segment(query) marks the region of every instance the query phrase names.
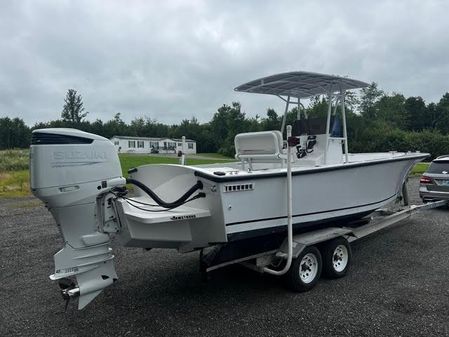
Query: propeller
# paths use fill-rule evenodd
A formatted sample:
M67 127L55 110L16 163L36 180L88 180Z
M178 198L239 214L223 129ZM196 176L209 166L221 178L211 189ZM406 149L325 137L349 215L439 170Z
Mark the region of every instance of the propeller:
M59 280L58 284L61 290L61 294L63 298L65 301L65 310L64 310L66 313L70 299L72 297L69 293L69 291L76 288L76 285L74 281L70 279L66 278L63 278Z

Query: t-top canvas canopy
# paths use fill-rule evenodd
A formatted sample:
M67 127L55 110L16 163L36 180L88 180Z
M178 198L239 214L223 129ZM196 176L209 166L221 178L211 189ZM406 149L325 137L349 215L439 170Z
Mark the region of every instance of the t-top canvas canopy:
M254 80L236 87L235 91L264 94L269 94L279 96L288 96L300 99L322 94L326 94L353 89L366 87L370 85L364 82L348 78L338 76L307 72L297 71L277 74Z

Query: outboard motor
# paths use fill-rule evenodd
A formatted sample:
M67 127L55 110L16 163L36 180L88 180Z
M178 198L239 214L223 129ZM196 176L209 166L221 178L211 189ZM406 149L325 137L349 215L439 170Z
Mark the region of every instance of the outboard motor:
M97 203L101 196L109 193L112 188L125 185L117 152L113 144L107 138L73 129L41 129L33 131L30 152L30 173L32 194L43 201L53 216L64 238L64 247L54 255L55 273L49 278L59 281L63 296L67 301L72 297L79 296L78 308L82 309L106 287L114 282L117 278L113 262L113 257L109 235L99 230L103 222ZM70 279L76 278L76 283Z

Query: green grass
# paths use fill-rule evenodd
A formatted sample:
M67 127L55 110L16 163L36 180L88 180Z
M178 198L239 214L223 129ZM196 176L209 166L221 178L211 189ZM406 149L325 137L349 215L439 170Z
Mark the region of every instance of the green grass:
M127 177L129 169L143 165L152 164L180 164L180 159L174 156L168 157L160 155L148 155L126 154L119 154L119 157L122 169L123 175ZM186 162L187 165L197 165L215 163L217 162L217 160L211 159L203 159L191 158L187 155ZM223 162L222 161L221 157L219 162Z
M11 171L7 172L3 171L0 171L0 197L13 197L26 196L30 194L29 183L29 170L19 170L17 171Z
M0 150L0 197L12 197L25 196L30 194L29 187L29 175L28 171L29 161L29 149L12 149L10 150Z
M29 184L29 177L28 162L29 150L7 150L5 151L0 151L0 197L17 197L30 195ZM174 156L150 155L120 154L119 157L122 168L123 176L128 177L128 169L148 164L179 164L179 158ZM218 162L225 162L226 157L217 154L216 159L203 159L187 157L186 163L189 165L196 165L213 163ZM207 157L213 157L208 154Z
M415 165L411 172L411 175L420 175L424 173L427 169L429 167L430 163L426 162L420 162Z
M198 153L194 155L189 155L189 157L196 158L196 157L201 158L206 158L222 160L235 160L234 158L225 156L221 154L217 153Z
M0 197L15 197L30 195L29 184L29 179L28 162L29 150L10 150L0 151ZM135 167L148 164L179 164L179 158L174 156L152 155L120 154L119 157L123 172L123 176L127 177L129 169ZM196 155L187 156L187 165L196 165L214 163L224 163L228 161L232 161L232 158L226 157L219 154L211 153L204 153ZM429 163L418 163L412 170L411 175L419 175L423 173L427 170Z
M10 171L23 170L27 170L29 165L29 149L13 149L9 150L0 150L0 172Z

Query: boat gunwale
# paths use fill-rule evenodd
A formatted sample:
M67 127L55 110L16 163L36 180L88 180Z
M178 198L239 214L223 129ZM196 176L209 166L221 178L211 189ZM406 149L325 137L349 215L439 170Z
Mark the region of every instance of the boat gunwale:
M305 170L300 170L292 171L292 176L304 175L318 173L346 169L350 169L360 167L376 165L392 162L426 158L431 155L427 153L415 153L411 154L407 154L403 157L383 159L379 159L367 161L362 161L329 166L312 167L312 168ZM240 176L236 175L228 176L220 176L201 170L195 169L194 175L214 182L230 182L244 180L263 179L277 177L283 177L287 175L287 172L280 172L252 171L252 175L244 175ZM192 168L196 168L193 165Z

